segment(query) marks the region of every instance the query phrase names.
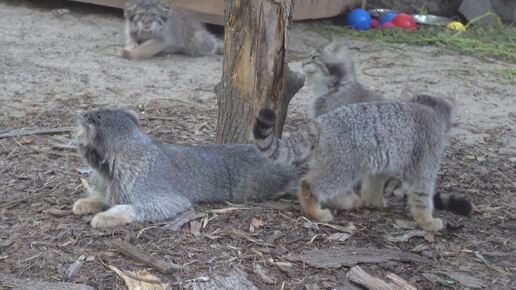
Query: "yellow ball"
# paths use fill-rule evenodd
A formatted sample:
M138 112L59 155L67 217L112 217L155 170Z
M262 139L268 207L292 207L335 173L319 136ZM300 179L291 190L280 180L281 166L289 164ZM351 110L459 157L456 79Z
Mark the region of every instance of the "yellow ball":
M451 22L447 25L447 28L458 31L462 31L461 32L466 30L464 26L461 22L455 21Z

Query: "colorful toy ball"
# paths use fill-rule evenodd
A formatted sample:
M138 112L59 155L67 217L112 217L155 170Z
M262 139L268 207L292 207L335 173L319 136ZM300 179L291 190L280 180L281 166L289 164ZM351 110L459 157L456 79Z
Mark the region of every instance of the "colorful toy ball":
M415 30L416 28L416 23L412 16L408 14L404 13L401 13L397 15L397 16L393 18L392 22L394 26L405 29L409 31Z
M452 21L454 22L450 22L447 26L448 29L450 29L462 32L466 30L464 25L460 22L456 21Z
M395 12L390 12L383 15L379 18L379 24L380 26L387 22L391 21L399 14Z
M388 21L381 25L381 28L384 29L395 27L396 27L393 23L392 21Z
M376 19L372 19L371 23L370 28L374 29L378 27L379 27L379 21Z
M358 9L353 9L348 15L346 21L347 19L347 25L357 30L365 30L369 29L370 26L372 21L371 17L367 11L363 9L357 8Z

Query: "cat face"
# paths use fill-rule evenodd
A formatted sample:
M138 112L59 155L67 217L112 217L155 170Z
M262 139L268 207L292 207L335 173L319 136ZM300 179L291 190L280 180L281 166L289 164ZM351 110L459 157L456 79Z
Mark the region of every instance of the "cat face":
M303 70L308 81L314 86L321 86L325 87L337 84L344 79L355 80L354 73L353 64L350 52L343 42L333 42L328 45L319 48L313 51L310 56L309 59L302 64Z
M123 146L129 143L128 140L132 139L134 135L138 132L138 118L135 112L121 109L113 110L101 110L89 112L80 115L78 121L77 140L78 146L82 156L91 167L100 170L109 163L109 159Z
M129 2L124 9L124 14L126 21L128 32L136 41L139 44L148 40L151 39L161 38L161 34L163 27L166 23L169 11L169 7L161 4L159 0L141 0L139 1Z

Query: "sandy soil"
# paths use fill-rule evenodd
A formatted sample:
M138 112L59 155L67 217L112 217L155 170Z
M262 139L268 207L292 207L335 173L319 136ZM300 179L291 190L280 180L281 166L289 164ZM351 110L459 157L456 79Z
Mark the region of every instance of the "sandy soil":
M516 289L513 274L516 263L516 131L516 92L514 84L498 73L516 65L493 59L482 59L460 55L436 47L384 46L376 43L349 39L361 81L368 87L392 99L423 92L439 96L453 96L459 104L457 127L453 130L450 144L439 181L439 190L467 194L478 207L470 220L446 213L437 213L458 226L431 239L415 238L405 243L390 243L386 236L407 232L394 221L407 218L402 205L396 202L385 212L363 210L340 214L338 224L354 223L358 229L346 242L340 244L327 239L335 230L323 227L307 227L296 204L281 210L261 209L219 215L202 231L209 234L223 228L220 238L212 239L214 234L194 238L187 228L175 233L147 225L135 225L104 231L91 230L86 219L69 216L56 217L43 212L50 207L68 211L83 191L77 169L83 165L73 151L60 151L55 144L69 141L69 136L32 136L0 141L0 273L12 273L24 278L85 283L100 289L120 288L123 282L100 262L126 269L140 269L137 263L114 254L108 243L115 238L125 239L152 253L180 264L188 264L181 273L161 277L168 280L185 279L222 272L230 265L237 264L246 270L251 280L261 289L279 289L284 281L286 289L301 289L308 284L322 288L343 286L346 268L320 270L294 262L289 270L280 269L269 260L282 261L285 255L316 248L322 249L336 246L389 247L415 252L432 259L431 264L412 266L396 262L363 266L380 278L392 271L424 289L446 288L459 289L469 288L447 274L452 270L478 279L488 289ZM113 105L133 106L142 113L143 129L161 141L193 144L213 142L216 117L216 99L212 88L220 80L222 56L195 58L176 55L163 56L141 61L130 61L117 57L124 41L122 11L60 1L2 1L0 8L0 132L21 128L72 126L78 111ZM296 23L290 35L289 59L293 69L299 70L301 60L315 47L328 41L309 23ZM287 132L306 116L309 87L304 87L291 102ZM76 275L67 277L67 267L82 255L97 257L94 261L86 262ZM255 263L261 263L275 280L276 284L266 284L252 269ZM272 247L262 248L228 228L243 232L257 240L267 240ZM251 218L261 218L267 226L254 233L248 233ZM203 211L224 205L198 208ZM255 246L263 256L250 251Z

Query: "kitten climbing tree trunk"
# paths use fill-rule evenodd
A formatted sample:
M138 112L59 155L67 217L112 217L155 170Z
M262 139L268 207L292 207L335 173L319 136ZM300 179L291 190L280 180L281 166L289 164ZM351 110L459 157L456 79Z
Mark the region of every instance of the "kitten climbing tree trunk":
M288 37L288 28L292 20L292 5L291 0L254 0L250 1L232 0L225 0L225 23L224 56L222 80L215 88L219 107L216 143L247 143L251 129L254 123L256 114L260 108L269 107L276 111L278 119L274 132L280 137L286 117L288 105L291 99L304 84L304 77L291 71L285 61Z

